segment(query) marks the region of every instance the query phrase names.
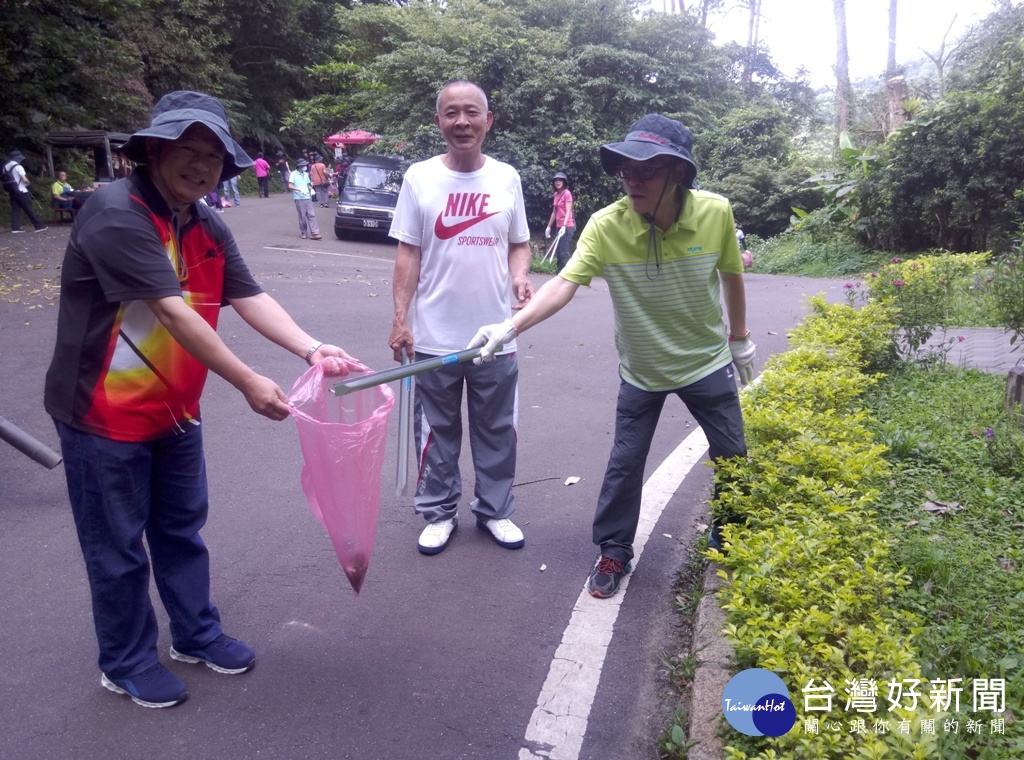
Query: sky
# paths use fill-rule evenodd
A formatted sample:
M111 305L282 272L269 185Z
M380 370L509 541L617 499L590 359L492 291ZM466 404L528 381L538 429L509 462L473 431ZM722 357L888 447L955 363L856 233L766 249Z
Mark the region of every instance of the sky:
M774 60L786 75L794 76L801 65L809 71L812 86L835 85L833 68L836 52L836 31L831 0L762 0L761 40L767 45ZM987 16L994 8L994 0L899 0L897 15L897 64L924 58L922 49L937 54L948 29L954 24L949 39L951 43L973 23ZM887 56L888 18L889 0L846 0L848 46L851 79L877 76L884 70ZM748 13L737 7L708 22L719 43L732 40L745 45L747 40Z

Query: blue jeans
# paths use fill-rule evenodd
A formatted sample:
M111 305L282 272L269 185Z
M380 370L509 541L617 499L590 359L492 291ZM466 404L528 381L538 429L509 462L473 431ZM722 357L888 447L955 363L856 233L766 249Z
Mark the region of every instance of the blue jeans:
M237 177L232 177L231 179L225 180L222 184L223 197L230 200L232 192L233 190L234 204L236 206L240 205L240 198L238 186L238 181Z
M219 611L209 601L209 556L199 533L207 518L208 496L201 428L197 427L181 435L143 443L119 442L80 431L58 421L56 425L60 440L70 500L90 584L95 629L99 645L99 667L110 678L126 678L137 674L157 663L157 624L149 593L150 558L159 595L169 616L173 647L181 651L200 649L221 634ZM143 533L149 545L149 557L143 543Z
M575 227L567 225L561 238L559 239L555 253L556 263L556 273L561 271L566 265L571 257L571 242L575 232Z

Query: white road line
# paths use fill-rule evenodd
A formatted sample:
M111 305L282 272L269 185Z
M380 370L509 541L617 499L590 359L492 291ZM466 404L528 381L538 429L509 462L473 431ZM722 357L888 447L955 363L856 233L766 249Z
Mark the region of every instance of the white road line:
M593 599L584 588L576 601L572 615L555 655L527 728L518 760L578 760L608 647L611 642L614 627L631 575L622 579L619 593L610 599ZM698 427L662 463L644 485L639 523L634 545L634 569L638 563L646 543L665 506L679 487L685 477L707 451L708 443L702 430Z
M264 250L289 252L296 253L307 253L319 255L342 257L364 259L384 263L393 263L390 259L378 257L360 255L356 254L342 253L318 250L289 248L285 247L279 247L263 246Z

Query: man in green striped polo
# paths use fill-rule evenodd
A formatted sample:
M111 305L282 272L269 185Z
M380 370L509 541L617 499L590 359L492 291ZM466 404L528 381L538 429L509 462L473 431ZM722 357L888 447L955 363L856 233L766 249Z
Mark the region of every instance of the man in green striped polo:
M621 382L617 405L615 438L594 518L594 541L602 552L586 583L590 594L601 599L613 596L630 568L639 516L645 463L665 398L677 394L705 432L712 460L747 454L734 370L743 385L751 381L756 350L747 329L743 269L731 208L726 198L696 189L691 132L681 123L661 115L648 115L633 124L623 142L601 146L601 163L606 172L622 178L625 197L592 215L567 266L537 292L528 305L504 323L482 327L469 346L482 346L481 360L488 361L498 347L568 305L580 285L589 285L595 275L606 278L613 303Z

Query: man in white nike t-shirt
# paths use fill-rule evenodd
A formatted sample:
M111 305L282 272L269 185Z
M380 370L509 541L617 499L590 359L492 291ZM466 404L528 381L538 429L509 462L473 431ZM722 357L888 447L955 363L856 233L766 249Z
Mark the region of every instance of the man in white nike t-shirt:
M416 359L449 354L466 348L478 325L509 319L512 308L522 308L534 294L528 276L530 257L529 236L519 175L511 166L483 155L481 146L494 120L482 88L470 81L453 80L438 95L434 119L449 149L445 154L412 165L406 173L389 235L399 240L393 283L395 314L389 341L397 361L405 350ZM479 527L505 548L514 549L524 546L523 534L510 518L516 506L511 488L515 476L518 366L515 341L506 345L494 361L483 364L452 364L417 376L414 410L419 469L414 508L429 522L417 541L420 552L433 555L443 550L458 524L456 511L463 492L459 464L462 434L461 403L465 385L475 478L474 499L471 506Z

